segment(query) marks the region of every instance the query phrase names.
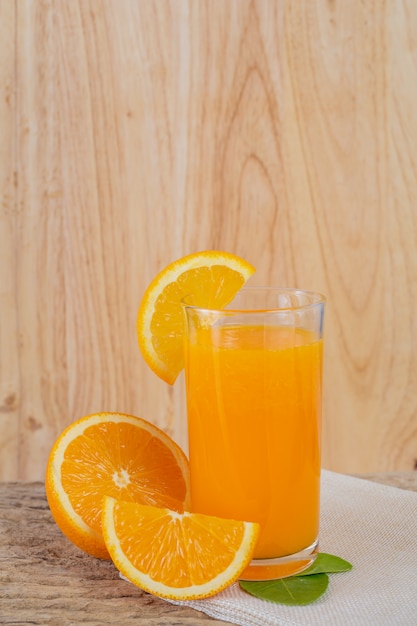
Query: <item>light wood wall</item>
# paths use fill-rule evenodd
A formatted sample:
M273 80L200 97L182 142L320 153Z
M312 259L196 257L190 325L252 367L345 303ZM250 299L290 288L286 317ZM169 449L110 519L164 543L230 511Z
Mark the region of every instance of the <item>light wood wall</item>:
M42 479L50 447L65 425L87 413L106 410L134 413L159 425L186 448L186 427L182 380L171 389L146 369L137 346L135 321L138 304L149 280L168 262L197 249L220 248L239 254L258 267L254 282L317 289L327 295L323 449L323 466L342 472L414 469L417 457L417 3L410 0L0 0L0 304L0 480Z

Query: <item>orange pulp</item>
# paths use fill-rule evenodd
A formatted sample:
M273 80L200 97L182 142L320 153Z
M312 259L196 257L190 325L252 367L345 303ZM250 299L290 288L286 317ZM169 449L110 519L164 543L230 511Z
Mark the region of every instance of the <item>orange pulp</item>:
M296 553L310 546L318 537L319 517L320 441L322 342L312 332L299 328L272 326L236 326L197 328L186 340L185 353L192 511L233 519L260 522L261 530L254 555L258 559L278 557Z

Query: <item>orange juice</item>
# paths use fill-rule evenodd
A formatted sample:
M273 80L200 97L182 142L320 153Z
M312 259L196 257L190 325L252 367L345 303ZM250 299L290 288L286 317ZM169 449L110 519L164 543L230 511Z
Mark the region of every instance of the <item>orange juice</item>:
M320 439L322 342L316 332L294 327L271 325L241 325L209 326L203 324L187 336L185 348L192 511L261 523L261 531L254 557L258 559L268 559L297 553L317 541L319 526Z

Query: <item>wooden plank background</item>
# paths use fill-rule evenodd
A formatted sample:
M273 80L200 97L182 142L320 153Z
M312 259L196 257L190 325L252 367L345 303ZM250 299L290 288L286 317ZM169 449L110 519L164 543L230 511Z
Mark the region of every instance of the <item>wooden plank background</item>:
M154 274L173 259L199 249L220 248L242 255L258 268L253 282L318 289L328 297L324 403L323 466L342 472L410 470L417 464L417 8L415 0L122 0L0 0L0 282L0 480L42 479L49 450L58 433L72 420L98 410L118 410L139 415L161 426L186 448L186 427L182 379L171 389L146 369L137 347L135 320L141 295Z

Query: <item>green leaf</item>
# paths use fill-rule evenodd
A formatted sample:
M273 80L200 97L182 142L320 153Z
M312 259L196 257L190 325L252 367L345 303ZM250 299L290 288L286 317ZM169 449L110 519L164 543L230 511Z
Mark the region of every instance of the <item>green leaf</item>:
M329 581L327 574L348 571L352 569L352 564L340 557L326 553L319 553L314 563L307 569L291 577L278 580L268 581L240 581L240 587L255 597L272 602L290 605L305 605L315 601L326 591Z
M321 573L334 573L348 571L352 569L352 564L340 557L326 553L319 553L314 563L299 574L303 576Z
M300 575L272 581L240 581L241 588L250 594L261 599L276 603L288 605L305 605L313 602L323 595L328 586L329 579L326 573L319 573L317 574L304 576Z

